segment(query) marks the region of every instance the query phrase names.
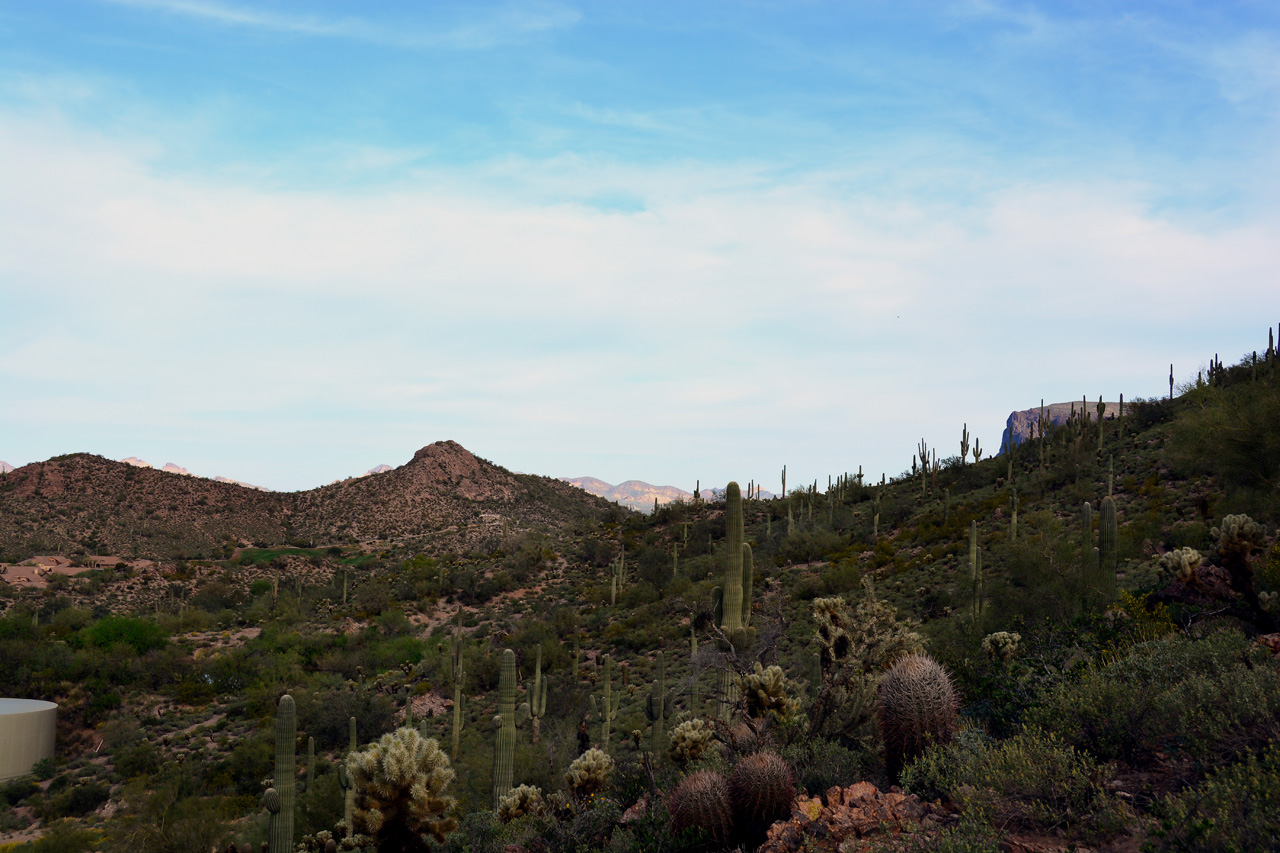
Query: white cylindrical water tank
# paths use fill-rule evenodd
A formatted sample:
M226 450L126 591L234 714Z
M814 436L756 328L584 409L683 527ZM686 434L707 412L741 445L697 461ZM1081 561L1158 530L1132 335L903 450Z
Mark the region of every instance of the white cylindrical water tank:
M0 698L0 781L28 774L39 760L53 756L55 747L57 705L51 702L26 699Z

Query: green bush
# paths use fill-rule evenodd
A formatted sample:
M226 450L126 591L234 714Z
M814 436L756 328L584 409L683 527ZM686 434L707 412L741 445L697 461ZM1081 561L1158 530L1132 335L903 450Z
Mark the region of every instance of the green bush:
M100 832L84 828L70 821L58 820L51 825L42 837L37 840L9 848L9 853L85 853L96 849L101 838Z
M1098 760L1123 759L1134 763L1148 760L1157 751L1184 753L1201 767L1214 765L1280 737L1280 668L1267 652L1236 631L1222 629L1200 640L1171 636L1136 645L1121 657L1086 671L1079 678L1050 690L1042 705L1028 712L1029 722L1061 737L1064 742L1091 753Z
M154 747L150 742L144 741L134 745L121 747L114 752L112 758L116 772L126 779L130 779L136 776L155 773L159 766L159 760Z
M104 618L80 632L79 636L83 644L100 648L107 648L122 643L132 647L135 653L140 656L151 650L164 646L167 641L165 633L156 623L143 619L112 615Z
M1200 785L1159 801L1154 810L1160 820L1160 827L1151 833L1157 840L1159 850L1200 851L1243 851L1280 849L1280 744L1272 743L1259 756L1249 753L1243 762L1225 767L1212 774Z
M1100 838L1121 831L1129 821L1125 808L1107 794L1104 785L1107 772L1085 755L1051 735L1029 730L999 743L963 735L947 746L932 747L903 771L903 787L928 799L942 797L960 803L966 812L974 808L988 815L1000 826L1013 826L1036 831L1064 830L1074 836L1086 839Z
M797 782L811 796L822 794L835 785L847 786L853 781L867 778L875 759L868 753L850 749L836 742L818 737L801 739L778 750L779 754L795 769Z

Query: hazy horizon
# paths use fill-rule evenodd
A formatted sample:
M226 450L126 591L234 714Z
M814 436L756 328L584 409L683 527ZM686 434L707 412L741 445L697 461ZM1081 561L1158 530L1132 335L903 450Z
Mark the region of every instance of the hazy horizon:
M913 3L625 3L446 4L201 0L89 0L32 4L0 0L0 304L9 329L0 341L1 459L17 466L72 451L143 459L286 491L311 488L385 464L403 465L419 447L447 438L512 471L673 486L754 480L775 493L785 463L790 487L862 467L869 480L906 470L921 437L943 457L958 453L962 423L993 455L1009 412L1048 402L1161 396L1209 362L1263 349L1280 313L1280 8L1261 4Z

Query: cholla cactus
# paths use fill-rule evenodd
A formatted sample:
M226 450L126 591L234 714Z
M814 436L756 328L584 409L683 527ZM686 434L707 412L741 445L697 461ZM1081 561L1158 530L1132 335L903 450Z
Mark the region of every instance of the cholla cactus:
M1190 546L1170 551L1160 557L1159 562L1161 568L1168 572L1178 581L1182 583L1189 583L1195 578L1195 571L1202 562L1202 555Z
M760 718L771 712L779 717L786 717L799 713L801 702L795 695L800 687L788 677L780 666L772 665L766 669L757 661L754 673L748 673L740 678L740 691L748 715L754 718Z
M593 748L586 751L571 764L565 776L566 781L575 796L586 797L603 789L608 783L614 767L614 763L611 757L601 749Z
M906 762L920 754L930 743L944 743L950 740L956 730L958 700L949 675L932 657L924 654L913 654L898 660L882 679L879 686L879 720L886 751L886 763L890 778L896 778Z
M1251 554L1263 544L1265 534L1263 528L1245 514L1225 516L1219 527L1212 528L1211 534L1215 540L1215 551L1222 565L1230 569L1234 565L1244 565Z
M497 815L503 822L509 822L523 816L534 814L539 814L545 809L546 804L540 789L534 786L522 784L511 790L509 794L502 798L498 805Z
M991 634L984 638L981 645L982 651L990 657L1007 660L1016 654L1021 638L1020 634L1002 631Z
M1259 606L1265 612L1271 613L1277 611L1277 601L1280 597L1274 592L1264 592L1259 593Z
M858 738L867 736L873 715L877 682L890 663L901 656L924 651L923 638L910 629L911 625L897 621L895 608L877 599L869 581L863 581L867 597L855 608L840 598L814 599L812 610L818 626L815 635L819 645L822 684L811 713L810 733L814 734L839 735Z
M681 723L674 727L670 735L669 753L673 760L683 766L701 757L707 750L713 738L712 728L701 718L695 718Z
M415 729L401 728L386 735L363 751L352 754L347 761L347 768L356 791L355 830L371 837L378 849L418 849L422 834L428 834L440 841L458 825L456 819L447 815L456 801L442 793L455 776L448 758L435 739L423 739Z

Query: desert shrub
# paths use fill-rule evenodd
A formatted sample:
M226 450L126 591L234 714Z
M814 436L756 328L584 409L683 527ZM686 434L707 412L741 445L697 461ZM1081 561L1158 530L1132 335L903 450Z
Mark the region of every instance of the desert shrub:
M130 646L137 655L143 655L150 650L162 647L167 641L165 633L156 623L145 619L113 615L105 617L93 625L82 630L78 636L82 644L100 648L108 648L120 643Z
M109 792L105 786L92 782L69 784L54 793L52 785L36 815L46 822L62 817L83 817L94 810L109 798Z
M841 549L846 543L844 537L825 529L797 531L783 539L779 546L775 560L780 565L794 563L805 563L824 558Z
M158 769L159 763L155 748L150 742L144 741L134 745L130 745L119 748L112 754L112 759L116 772L126 779L145 774L153 773Z
M873 756L869 752L852 750L835 741L818 738L806 738L780 748L779 753L796 771L796 781L811 796L822 794L835 785L847 786L854 781L866 778L874 762Z
M27 776L6 782L0 789L0 803L11 806L18 804L27 798L40 791L39 786L34 778Z
M357 730L361 744L370 741L391 730L395 711L394 703L386 696L365 690L349 690L339 687L300 695L298 705L298 724L300 729L315 737L318 750L346 749L349 739L349 718L355 716L357 723Z
M1198 395L1197 404L1178 419L1171 437L1171 456L1184 470L1214 474L1222 478L1229 487L1256 494L1265 506L1273 508L1280 488L1280 433L1274 427L1280 420L1280 390L1273 383L1244 383L1227 389L1209 389Z
M1126 655L1086 671L1079 678L1050 690L1042 705L1029 712L1027 719L1100 759L1144 760L1158 751L1183 752L1200 766L1207 766L1280 737L1280 667L1265 651L1234 630L1219 630L1200 640L1171 636L1135 645Z
M1123 830L1129 817L1122 805L1107 795L1104 785L1106 772L1085 755L1051 735L1030 730L998 743L979 738L958 738L949 745L932 747L903 771L903 787L926 798L944 797L957 802L966 810L977 809L988 815L999 825L1042 831L1061 829L1081 838L1098 838Z
M27 843L5 848L8 853L84 853L97 849L102 836L99 831L86 828L76 822L65 820L59 820L51 824L41 838Z
M1186 851L1253 850L1274 850L1280 848L1280 744L1272 743L1259 755L1248 753L1243 762L1226 766L1210 775L1199 785L1158 801L1154 809L1160 821L1160 827L1152 833L1158 840L1158 849Z

